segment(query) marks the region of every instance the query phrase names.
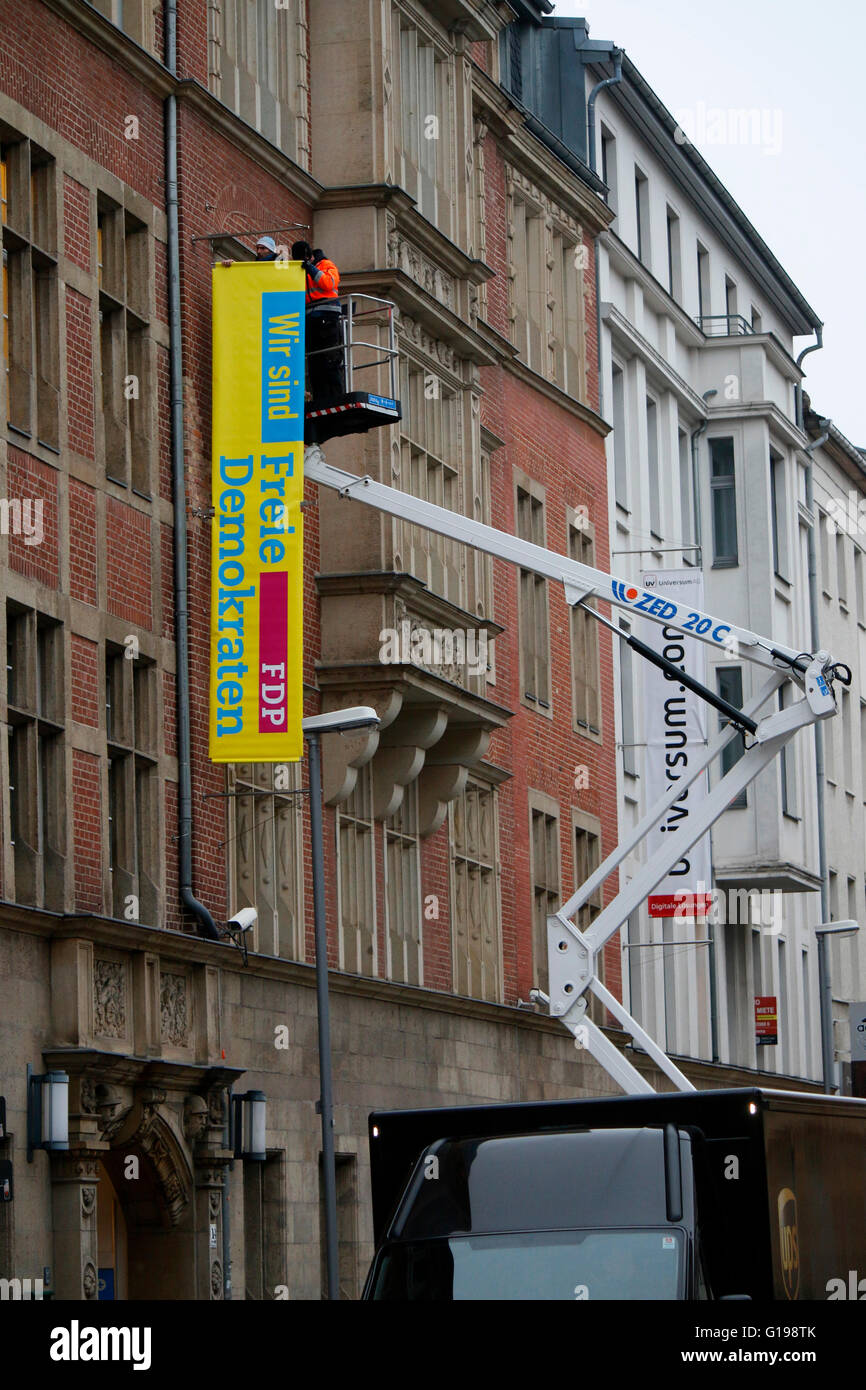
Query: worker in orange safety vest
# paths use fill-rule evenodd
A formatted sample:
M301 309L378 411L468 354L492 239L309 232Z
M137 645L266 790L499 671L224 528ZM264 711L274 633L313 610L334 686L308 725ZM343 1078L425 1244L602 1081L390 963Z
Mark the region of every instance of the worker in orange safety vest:
M292 246L292 259L301 262L306 273L306 350L308 358L308 384L313 400L318 403L345 394L343 352L343 310L338 301L339 271L335 263L327 258L321 249L314 250L307 241L299 241ZM329 348L339 349L329 352Z

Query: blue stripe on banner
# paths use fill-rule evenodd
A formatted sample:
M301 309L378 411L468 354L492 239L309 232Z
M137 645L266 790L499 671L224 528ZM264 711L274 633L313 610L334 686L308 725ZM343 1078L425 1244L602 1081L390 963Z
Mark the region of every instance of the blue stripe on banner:
M296 442L303 438L304 398L304 351L305 297L303 291L275 291L262 294L261 440L266 444Z

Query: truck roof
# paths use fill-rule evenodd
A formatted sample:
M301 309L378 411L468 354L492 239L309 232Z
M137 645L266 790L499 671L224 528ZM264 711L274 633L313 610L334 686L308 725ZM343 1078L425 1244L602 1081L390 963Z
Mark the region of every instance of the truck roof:
M487 1137L584 1129L638 1129L671 1123L679 1127L699 1129L707 1138L743 1136L760 1133L763 1112L769 1109L796 1113L860 1115L866 1124L866 1100L754 1087L696 1092L668 1092L646 1095L373 1112L369 1120L373 1212L376 1243L380 1241L420 1154L436 1140Z

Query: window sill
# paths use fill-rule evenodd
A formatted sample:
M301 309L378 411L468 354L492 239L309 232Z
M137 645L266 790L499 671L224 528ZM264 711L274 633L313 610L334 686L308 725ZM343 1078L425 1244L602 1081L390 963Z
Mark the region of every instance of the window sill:
M739 566L738 556L734 558L724 558L714 559L711 566L711 569L734 568Z

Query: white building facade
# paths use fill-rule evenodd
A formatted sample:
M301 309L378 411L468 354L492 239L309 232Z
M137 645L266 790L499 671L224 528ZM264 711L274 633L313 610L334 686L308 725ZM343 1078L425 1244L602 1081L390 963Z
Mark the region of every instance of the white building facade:
M831 438L816 454L814 513L806 505L807 434L797 425L797 388L802 378L793 340L814 337L821 323L796 287L626 56L621 79L596 93L596 160L617 218L599 240L600 347L604 414L614 427L608 439L611 570L637 582L645 571L698 567L703 575L703 610L802 650L813 651L809 599L809 528L817 528L820 643L851 666L854 678L827 730L827 860L831 916L864 921L863 814L866 714L862 714L863 533L849 528L832 537L825 523L832 497L862 496L864 474L858 451ZM815 754L813 732L805 730L718 821L712 833L713 912L708 923L635 915L622 942L631 1011L671 1053L817 1080L822 1077L816 927L822 921ZM651 730L644 717L642 661L619 644L618 788L622 835L644 815ZM862 952L856 938L832 943L837 1084L845 1084L848 1054L847 1001L866 997ZM734 651L708 651L706 682L736 706L752 698L764 676ZM755 1044L755 997L776 997L779 1017L777 1045ZM586 95L615 70L610 60L584 66ZM623 883L645 855L638 853L622 866Z

